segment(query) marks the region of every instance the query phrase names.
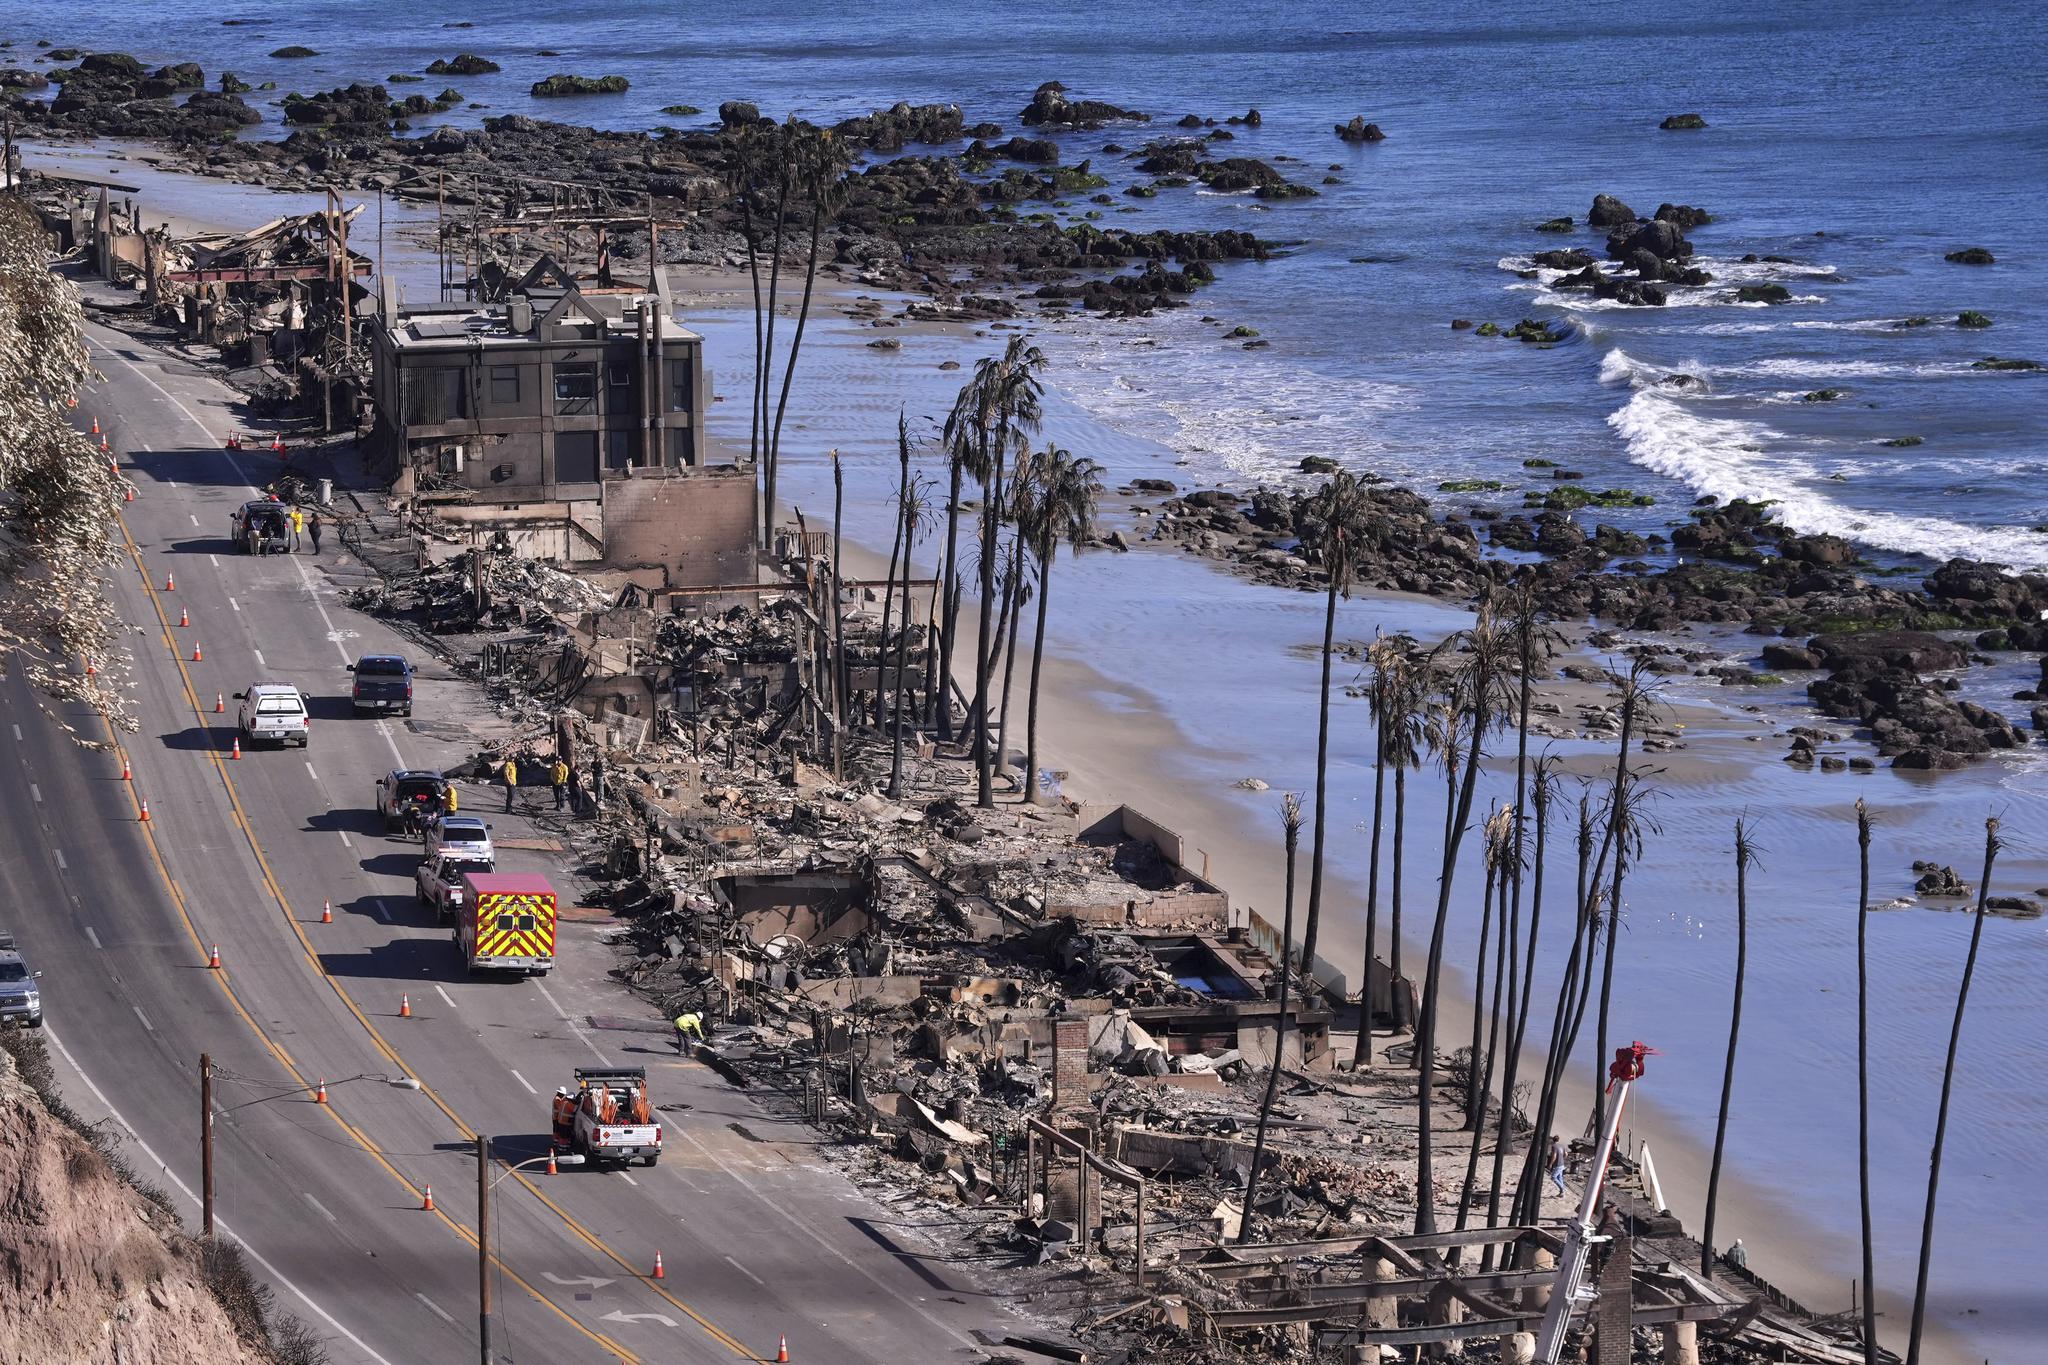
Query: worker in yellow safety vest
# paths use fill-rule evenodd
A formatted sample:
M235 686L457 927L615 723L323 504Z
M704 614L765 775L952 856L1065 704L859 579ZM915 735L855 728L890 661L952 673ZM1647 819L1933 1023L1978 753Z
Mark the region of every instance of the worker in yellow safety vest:
M515 761L508 758L502 767L502 775L505 785L505 811L510 812L513 808L514 793L518 784L518 769Z
M684 1012L676 1017L673 1022L675 1031L675 1045L679 1054L686 1052L685 1038L692 1035L700 1044L706 1040L700 1017L696 1012Z

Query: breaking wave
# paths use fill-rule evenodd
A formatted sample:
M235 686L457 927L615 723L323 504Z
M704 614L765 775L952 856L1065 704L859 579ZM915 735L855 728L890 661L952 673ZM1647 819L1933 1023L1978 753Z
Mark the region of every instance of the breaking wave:
M2048 563L2048 540L2020 530L1974 527L1942 518L1857 509L1842 505L1810 482L1826 476L1820 467L1797 452L1773 449L1771 444L1788 438L1762 422L1702 415L1673 399L1644 389L1606 419L1609 426L1625 443L1631 463L1718 498L1768 499L1777 503L1784 522L1799 532L1833 534L1877 548L1943 560L1958 555L2032 570Z

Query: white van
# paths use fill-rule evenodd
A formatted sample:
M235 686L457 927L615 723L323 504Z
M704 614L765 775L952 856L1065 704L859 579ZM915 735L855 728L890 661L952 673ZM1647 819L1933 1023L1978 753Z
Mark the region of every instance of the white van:
M240 703L238 726L242 738L252 746L259 741L269 740L284 744L296 743L303 748L309 745L310 721L304 697L295 687L286 684L257 683L234 695Z

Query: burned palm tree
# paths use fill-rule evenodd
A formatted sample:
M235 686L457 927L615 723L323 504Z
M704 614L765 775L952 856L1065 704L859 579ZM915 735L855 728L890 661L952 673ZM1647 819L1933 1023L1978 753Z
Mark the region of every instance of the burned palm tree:
M1424 1235L1435 1231L1433 1152L1433 1104L1436 1074L1436 1031L1440 1001L1444 943L1460 845L1469 822L1477 781L1477 771L1487 735L1499 716L1499 689L1507 645L1489 603L1482 600L1474 624L1457 637L1464 656L1452 680L1455 704L1466 716L1466 751L1462 775L1455 779L1456 797L1445 843L1416 1044L1420 1062L1417 1119L1418 1153L1416 1233Z
M1012 338L1002 357L978 362L975 385L986 385L991 394L983 410L989 415L981 447L986 459L981 472L982 490L979 628L976 639L976 685L972 707L973 751L977 777L977 807L993 808L993 758L989 709L993 662L999 642L993 629L1000 528L1008 510L1005 494L1011 455L1021 453L1029 436L1037 431L1042 419L1043 381L1038 377L1047 363L1042 352L1022 336Z
M1921 1350L1941 1166L1959 1044L1985 920L1995 857L2002 846L1998 836L2000 821L1991 817L1986 820L1983 868L1967 955L1957 993L1956 1006L1945 1060L1930 1165L1906 1361L1906 1365L1920 1365Z
M1501 1091L1502 1101L1489 1187L1487 1226L1497 1226L1507 1158L1513 1143L1515 1103L1519 1066L1531 1005L1542 909L1549 808L1554 796L1556 759L1546 754L1533 764L1530 803L1533 808L1536 832L1531 886L1529 932L1518 1003L1514 1011ZM1482 1268L1490 1268L1492 1253L1490 1247L1482 1260ZM1526 705L1522 725L1526 735ZM1518 820L1517 845L1521 840Z
M1392 674L1399 667L1400 651L1394 641L1380 636L1365 651L1368 679L1367 696L1374 726L1374 791L1370 838L1366 914L1359 997L1359 1018L1352 1062L1354 1071L1370 1067L1372 1047L1372 985L1377 935L1387 767L1387 746L1384 722Z
M1474 997L1474 1036L1468 1073L1466 1129L1472 1133L1455 1226L1462 1231L1467 1225L1475 1191L1498 1040L1503 977L1507 976L1504 959L1505 922L1496 951L1491 1020L1483 1049L1480 1040L1481 1007L1486 1000L1485 967L1486 926L1483 919L1478 957L1480 970ZM1485 900L1491 903L1497 896L1504 912L1516 841L1513 812L1505 808L1493 812L1484 825Z
M902 609L895 650L892 714L892 758L887 794L892 800L902 795L902 763L907 705L904 697L908 645L912 634L911 563L917 540L930 521L930 482L922 475L911 475L909 468L911 444L906 420L899 414L899 458L902 470L900 518L903 544ZM878 685L884 680L878 674Z
M1250 1238L1269 1122L1277 1091L1278 1080L1284 1064L1284 1045L1289 1021L1291 969L1289 958L1291 950L1297 848L1302 821L1300 797L1294 793L1285 793L1282 798L1281 813L1286 861L1283 922L1277 957L1279 984L1276 1038L1256 1128L1254 1150L1237 1240L1241 1244Z
M1638 654L1617 683L1620 724L1616 773L1609 803L1610 829L1608 839L1613 857L1596 1036L1593 1121L1591 1131L1597 1134L1604 1130L1607 1095L1604 1083L1608 1056L1610 1012L1619 924L1624 904L1624 884L1628 855L1642 847L1639 833L1633 840L1623 837L1624 826L1640 809L1628 797L1627 785L1629 748L1635 727L1656 706L1656 697L1648 676L1648 659Z
M1703 1222L1701 1258L1701 1274L1711 1280L1718 1193L1738 1047L1746 973L1747 933L1747 910L1746 897L1748 869L1756 859L1756 848L1750 840L1744 819L1737 818L1734 829L1737 896L1737 947L1728 1042Z
M1858 1152L1862 1269L1862 1331L1865 1365L1878 1365L1879 1348L1877 1341L1874 1299L1874 1241L1871 1211L1868 1082L1868 1022L1867 929L1869 914L1870 847L1872 818L1862 798L1856 801L1857 836L1859 848L1859 880L1857 946L1858 1009L1857 1015L1859 1148Z
M1038 723L1041 671L1045 639L1050 572L1062 542L1075 549L1093 536L1096 512L1102 491L1100 466L1092 459L1077 457L1054 445L1042 452L1037 492L1024 530L1038 568L1037 614L1028 687L1025 780L1028 800L1037 800Z
M1321 654L1315 804L1308 897L1305 913L1302 959L1304 972L1312 982L1320 924L1327 823L1327 791L1331 690L1336 605L1340 595L1348 599L1356 552L1365 532L1366 503L1362 489L1353 476L1343 470L1333 475L1310 504L1311 544L1326 574L1325 618Z
M1394 783L1392 856L1390 872L1389 977L1398 984L1402 979L1404 866L1408 772L1421 766L1426 737L1424 710L1426 699L1426 671L1410 649L1402 659L1386 696L1387 708L1379 723ZM1395 1029L1411 1028L1413 1024L1407 993L1398 989L1395 998Z
M772 522L780 462L780 440L794 374L812 302L820 257L822 227L836 212L843 198L843 176L849 164L848 153L831 131L790 120L783 140L792 178L810 205L805 277L794 330L782 373L780 391L764 446L763 474L765 514ZM771 293L769 306L771 330L775 300ZM772 369L772 345L767 358Z

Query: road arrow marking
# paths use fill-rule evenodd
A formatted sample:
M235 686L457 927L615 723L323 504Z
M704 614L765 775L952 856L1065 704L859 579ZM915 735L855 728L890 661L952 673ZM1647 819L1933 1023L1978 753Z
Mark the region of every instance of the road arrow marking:
M610 1322L631 1323L646 1321L654 1321L666 1327L673 1328L677 1326L676 1321L668 1316L656 1313L641 1313L629 1314L622 1311L614 1311L603 1316L601 1320Z
M599 1289L616 1282L614 1279L594 1276L562 1277L550 1272L543 1272L544 1278L557 1285L573 1287L578 1286L586 1286L592 1289Z

